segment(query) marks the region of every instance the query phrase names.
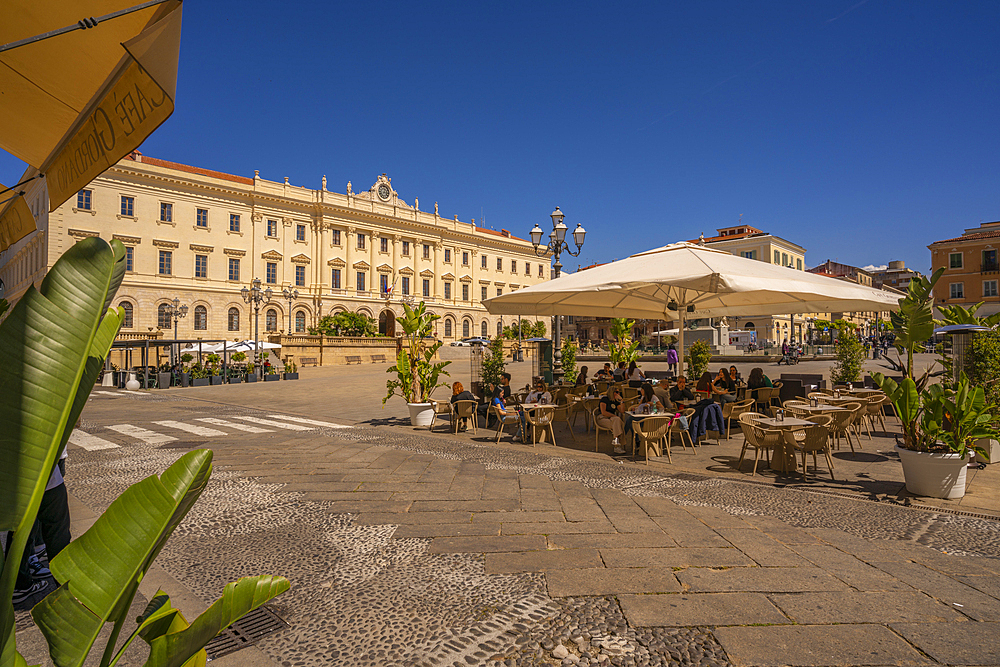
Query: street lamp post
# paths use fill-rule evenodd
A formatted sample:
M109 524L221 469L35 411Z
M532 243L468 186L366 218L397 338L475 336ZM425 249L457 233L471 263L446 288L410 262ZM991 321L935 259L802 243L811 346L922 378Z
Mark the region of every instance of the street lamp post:
M297 299L299 295L297 289L291 289L287 287L283 289L282 293L284 297L288 302L289 306L288 311L289 315L289 326L288 333L290 336L293 332L292 327L292 304L293 300Z
M572 251L566 241L567 226L563 223L564 215L558 207L550 215L554 229L549 233L549 240L545 247L541 245L543 230L536 224L530 232L531 239L536 256L541 257L551 253L554 260L553 271L555 280L560 277L562 267L560 256L563 251L574 257L579 256L585 239L586 230L578 223L572 234L576 248L576 252ZM556 315L553 331L554 348L553 359L553 380L559 382L562 378L561 327L560 316Z
M167 315L173 319L174 329L174 336L175 344L178 339L178 320L186 316L190 307L186 305L181 305L179 298L175 297L172 301L167 303ZM171 346L171 366L174 362L174 346Z
M259 309L261 305L270 301L273 295L271 287L261 290L261 282L258 278L254 278L249 289L245 285L241 291L241 296L246 303L254 308L254 340L255 344L254 353L254 360L258 367L258 375L259 373L259 346L258 342L259 320Z

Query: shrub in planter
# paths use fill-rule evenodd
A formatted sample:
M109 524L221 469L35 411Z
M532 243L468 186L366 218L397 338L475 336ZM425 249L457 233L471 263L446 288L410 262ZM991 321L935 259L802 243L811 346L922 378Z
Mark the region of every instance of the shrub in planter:
M386 373L395 374L396 378L387 381L387 394L383 400L383 407L388 399L396 395L405 399L410 409L411 426L427 426L433 421L433 409L429 399L433 390L447 384L439 381L441 375L450 375L443 369L452 362L433 362L434 356L443 343L439 341L429 344L433 324L440 316L427 312L424 302L420 302L415 309L404 303L404 316L397 321L406 334L403 347L397 355L397 363L388 369Z
M712 356L709 344L703 340L696 340L690 346L687 353L688 375L689 379L696 382L704 373L708 368Z
M284 372L282 376L284 380L296 380L300 378L297 371L297 365L293 362L286 362Z

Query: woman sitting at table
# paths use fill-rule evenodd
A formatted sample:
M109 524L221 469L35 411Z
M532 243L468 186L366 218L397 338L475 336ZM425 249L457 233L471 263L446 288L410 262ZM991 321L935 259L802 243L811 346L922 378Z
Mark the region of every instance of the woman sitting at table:
M575 387L584 386L588 385L588 366L582 366L578 374L575 383Z
M734 382L739 384L742 378L738 372L736 365L730 365L729 371L730 379Z
M712 390L712 385L713 379L709 371L705 371L699 379L695 389L696 391L706 395L710 394Z
M654 392L651 383L644 383L640 388L640 402L635 405L631 410L624 412L624 423L623 434L627 435L632 432L633 414L651 414L655 411L664 413L666 409Z
M728 370L725 368L720 368L717 376L712 386L712 393L718 399L720 403L736 402L736 384L730 377Z
M750 392L750 397L756 401L758 397L758 389L765 388L773 388L773 385L769 378L765 375L760 367L755 367L751 372L747 382L747 387Z
M475 396L467 390L465 390L461 382L457 381L453 383L453 394L450 401L453 406L459 400L476 401ZM463 418L460 426L460 430L467 430L467 418Z
M512 437L513 442L521 441L524 430L525 418L523 411L515 408L507 409L503 393L502 387L495 387L490 407L494 407L499 416L503 417L511 415L517 415L520 421L520 427L519 432Z
M622 396L617 388L611 387L599 403L599 412L596 416L596 422L603 428L611 430L613 437L614 454L625 454L625 449L618 439L624 435L623 409Z
M643 381L646 379L644 374L638 367L636 361L631 361L625 374L625 378L630 382L637 381Z
M550 392L546 391L544 381L540 379L536 380L534 390L528 393L525 402L531 403L552 404L552 397Z

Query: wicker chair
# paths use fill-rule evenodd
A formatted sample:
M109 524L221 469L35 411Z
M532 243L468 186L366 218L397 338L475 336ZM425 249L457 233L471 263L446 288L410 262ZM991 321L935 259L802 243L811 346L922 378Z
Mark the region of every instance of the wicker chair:
M599 451L599 436L601 431L605 431L613 435L613 433L611 429L600 425L597 418L601 415L601 409L599 404L593 411L592 415L595 433L595 452Z
M751 411L754 404L754 399L747 399L742 401L726 403L722 407L723 418L726 425L726 438L728 442L731 434L732 419L738 419L741 414Z
M762 450L765 454L766 460L770 464L770 451L779 446L782 435L781 430L772 430L764 428L759 425L759 419L763 416L757 413L744 413L739 417L741 429L744 435L744 443L737 466L738 471L741 467L748 447L755 448L755 458L751 476L756 475L756 469Z
M527 421L531 428L532 442L533 444L537 442L536 434L540 429L543 434L547 431L551 435L552 443L555 447L556 441L553 428L556 406L548 405L525 411Z
M452 414L452 432L457 433L462 419L471 420L473 432L473 434L477 434L478 423L477 422L477 409L478 405L477 401L471 400L459 400L454 403L454 410Z
M773 390L771 397L771 403L773 406L776 402L778 406L782 406L782 402L780 398L780 390L783 386L783 382L779 380L773 382Z
M662 456L661 442L664 446L668 457L668 461L672 463L668 433L674 419L674 415L656 415L633 421L632 427L635 437L635 445L632 450L635 457L635 448L641 444L644 450L647 466L649 462L648 457L651 446L658 456Z
M691 437L689 431L682 427L681 419L675 418L668 431L668 444L672 437L675 433L680 435L680 440L683 447L690 446L694 453L696 444ZM678 414L690 420L695 412L695 408L686 408ZM684 442L687 437L687 443Z
M433 399L432 397L431 401L434 413L428 430L432 432L438 418L447 415L452 423L456 421L452 415L453 413L452 405L449 400L443 399Z
M520 429L521 425L519 416L515 413L509 412L506 414L501 414L499 407L495 405L491 407L498 420L496 442L498 443L503 433L504 427L509 424L515 426L515 431L511 435L516 435Z
M884 414L884 405L889 402L888 396L884 394L868 397L867 413L867 417L874 428L876 421L880 424L883 432L886 432L886 426Z
M835 480L833 473L834 466L831 454L829 440L829 431L825 425L808 426L800 431L804 436L801 440L795 437L791 431L784 431L783 435L786 445L794 451L801 452L802 458L802 469L803 481L807 475L807 454L812 453L814 461L814 470L818 475L818 460L817 455L820 451L825 455L831 479Z
M576 441L575 435L570 422L570 416L574 407L577 405L577 401L572 403L565 403L558 405L552 406L552 422L564 422L574 442ZM554 443L554 437L553 435L553 445Z
M855 453L854 445L851 439L850 430L856 415L856 411L861 409L861 404L856 402L842 404L838 407L844 408L844 410L831 411L829 414L832 418L829 429L834 438L834 444L839 449L841 436L845 437L851 448L852 454ZM860 449L860 439L858 445Z

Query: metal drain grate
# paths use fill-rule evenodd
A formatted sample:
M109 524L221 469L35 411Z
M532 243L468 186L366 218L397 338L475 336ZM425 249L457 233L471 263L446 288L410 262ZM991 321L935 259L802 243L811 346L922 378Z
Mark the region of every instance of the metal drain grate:
M265 607L259 607L244 616L223 630L205 646L209 660L215 659L242 649L255 643L261 638L289 627L287 623L269 609Z

